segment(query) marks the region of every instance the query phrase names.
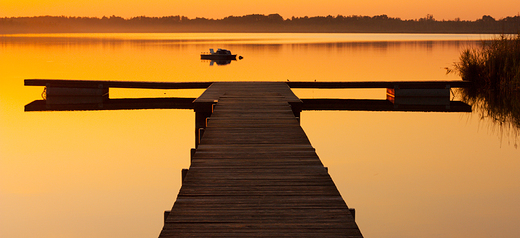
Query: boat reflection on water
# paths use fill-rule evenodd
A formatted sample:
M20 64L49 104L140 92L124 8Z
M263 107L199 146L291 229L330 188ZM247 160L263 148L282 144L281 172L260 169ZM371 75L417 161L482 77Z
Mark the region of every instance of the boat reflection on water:
M226 65L230 64L232 60L210 60L210 66L213 66L215 63L220 66L225 65ZM208 60L204 60L202 61L206 61ZM236 61L235 59L234 61Z
M208 50L211 52L207 53L208 52L201 53L201 60L211 60L210 65L211 66L213 66L215 62L218 65L225 65L230 64L232 60L236 61L237 55L235 54L231 54L231 51L224 49L220 49L220 48L215 52L212 47ZM240 56L239 58L240 60L244 57Z

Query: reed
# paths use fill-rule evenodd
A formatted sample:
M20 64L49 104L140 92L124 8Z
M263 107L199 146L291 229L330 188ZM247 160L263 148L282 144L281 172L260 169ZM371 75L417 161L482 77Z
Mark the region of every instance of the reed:
M520 90L520 34L515 35L502 35L490 41L483 41L481 47L476 49L467 49L463 51L460 57L460 62L454 63L455 71L465 80L474 82L476 88L487 91L494 90L505 93L511 93Z
M452 72L459 74L463 80L473 82L473 87L459 90L460 95L463 101L471 105L481 113L481 118L489 118L499 126L502 135L505 133L513 136L516 147L520 129L520 34L515 35L501 35L490 41L483 41L480 48L467 49L462 52L460 57L460 61L454 64L454 70L447 69Z

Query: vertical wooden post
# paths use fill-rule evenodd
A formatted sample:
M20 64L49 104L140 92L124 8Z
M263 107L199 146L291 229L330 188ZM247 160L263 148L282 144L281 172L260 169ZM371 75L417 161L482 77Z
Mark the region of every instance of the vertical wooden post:
M183 182L189 170L190 169L182 169L181 174L181 182Z
M164 222L166 225L166 221L171 211L172 210L167 210L165 211L164 212Z
M206 128L206 118L207 118L212 115L211 114L210 112L197 112L196 110L195 121L195 147L197 148L203 133L201 130L202 129Z
M291 103L291 102L289 103L292 111L298 122L300 122L300 116L302 109L302 103L301 101L298 103Z
M193 158L196 152L196 149L194 148L193 147L190 151L190 166L193 161Z
M214 101L195 102L194 104L195 118L195 148L197 148L203 133L200 129L202 128L202 129L206 128L207 118L211 116L213 109L218 101L219 100L212 100Z
M353 208L349 208L349 210L352 215L355 221L355 209Z

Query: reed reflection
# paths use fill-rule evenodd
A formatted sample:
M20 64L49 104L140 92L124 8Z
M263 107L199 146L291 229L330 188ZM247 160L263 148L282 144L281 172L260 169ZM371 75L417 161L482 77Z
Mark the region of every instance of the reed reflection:
M501 35L489 41L483 41L478 48L467 49L462 52L460 58L460 62L454 63L454 70L447 68L447 73L458 73L464 81L472 82L472 87L468 89L461 91L462 98L480 110L480 114L481 118L488 118L498 125L501 135L508 134L512 137L516 148L520 127L520 88L520 52L520 34L516 35Z
M479 90L474 87L461 89L457 91L462 101L470 105L474 111L478 111L481 120L490 120L498 128L500 139L502 140L504 136L514 143L514 147L518 148L518 141L520 134L520 93L509 94L507 93L498 93L497 91L489 90Z

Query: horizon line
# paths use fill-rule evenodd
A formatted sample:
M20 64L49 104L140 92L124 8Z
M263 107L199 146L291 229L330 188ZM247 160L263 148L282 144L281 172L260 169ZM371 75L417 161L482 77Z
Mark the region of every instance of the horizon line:
M77 18L95 18L99 19L108 18L121 18L125 20L129 20L141 17L152 18L179 17L184 17L190 20L199 19L218 20L222 20L226 18L233 17L256 16L254 15L262 16L279 15L284 20L290 20L293 18L302 18L309 17L307 18L330 17L336 17L340 16L345 17L372 17L385 16L391 19L397 19L405 21L410 20L415 20L426 19L430 17L435 21L475 21L483 18L484 17L491 17L496 20L501 20L506 18L515 17L520 17L520 13L514 16L507 16L500 18L496 18L490 15L485 14L478 18L474 20L462 20L459 16L452 19L445 19L439 20L434 18L434 15L430 14L426 14L426 16L421 18L409 19L404 19L400 17L396 17L390 16L386 14L371 15L344 15L340 14L334 15L328 14L330 15L300 16L292 16L289 18L284 17L278 13L263 14L257 13L251 13L253 14L239 15L230 15L225 17L219 18L208 18L201 16L191 18L187 16L178 14L174 15L152 16L142 15L130 17L124 17L116 15L109 15L111 16L103 15L102 17L96 16L90 16L56 15L44 15L22 16L8 16L0 17L0 19L19 18L27 18L50 17Z

